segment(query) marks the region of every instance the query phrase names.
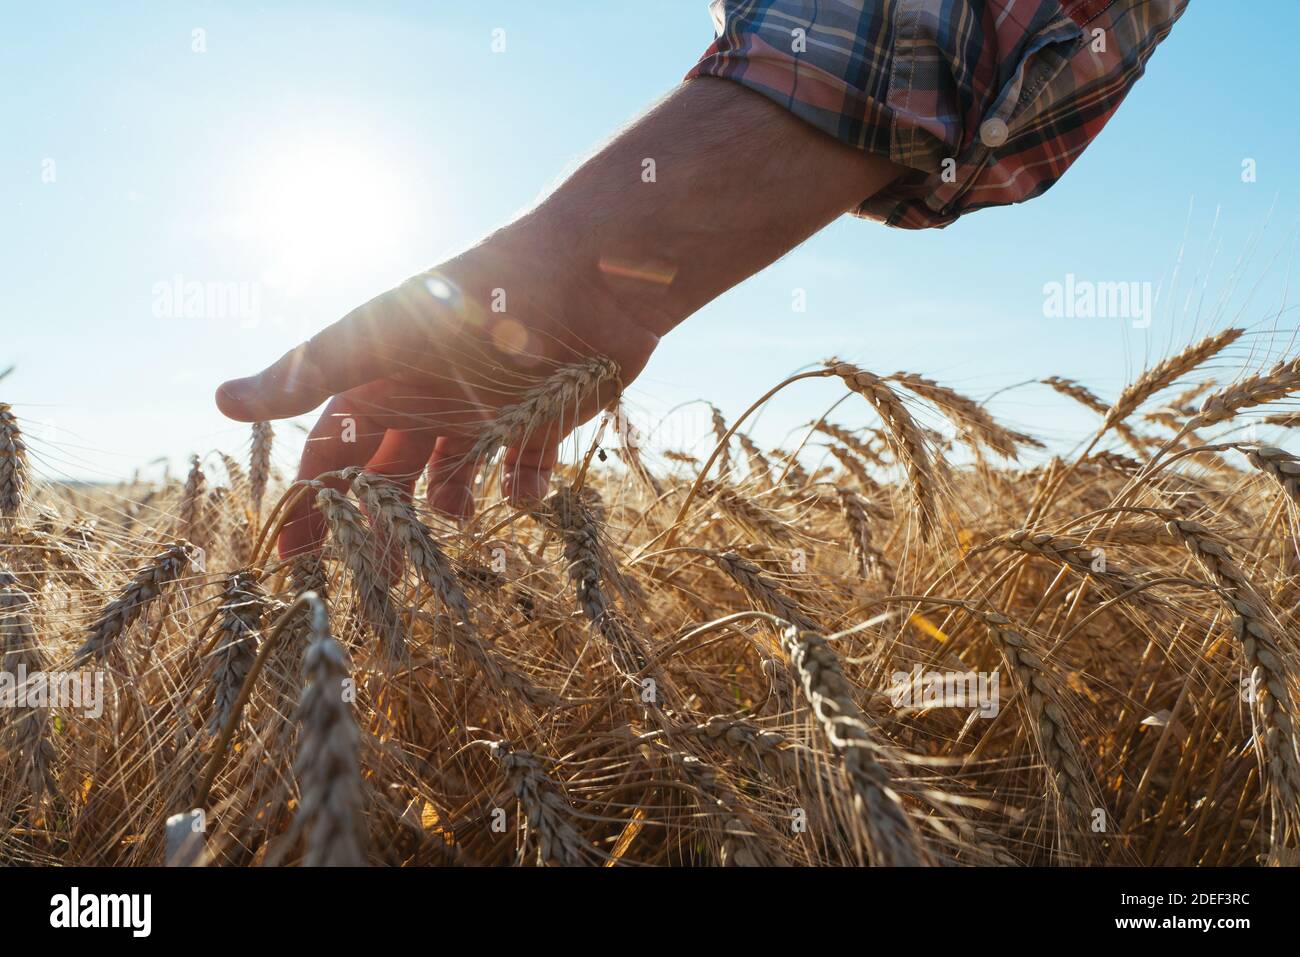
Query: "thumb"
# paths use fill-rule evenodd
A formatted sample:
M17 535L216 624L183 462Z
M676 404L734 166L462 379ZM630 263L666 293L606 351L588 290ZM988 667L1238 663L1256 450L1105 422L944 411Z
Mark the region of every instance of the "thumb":
M327 386L319 366L308 358L309 344L303 344L292 350L271 366L256 375L227 381L217 389L216 403L220 411L230 419L249 422L288 417L309 412L335 392Z
M309 412L331 396L384 377L399 368L416 360L427 347L431 318L448 307L432 295L422 282L408 282L362 305L283 356L280 360L256 375L227 381L217 389L216 402L222 413L237 421L256 421L288 417Z

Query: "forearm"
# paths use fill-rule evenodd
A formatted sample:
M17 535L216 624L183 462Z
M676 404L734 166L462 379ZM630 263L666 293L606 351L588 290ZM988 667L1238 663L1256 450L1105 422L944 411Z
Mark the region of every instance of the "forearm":
M836 142L754 92L725 80L699 79L685 84L601 148L537 207L489 241L520 256L543 255L547 269L573 302L593 302L622 310L659 336L720 294L760 270L895 178L902 168Z

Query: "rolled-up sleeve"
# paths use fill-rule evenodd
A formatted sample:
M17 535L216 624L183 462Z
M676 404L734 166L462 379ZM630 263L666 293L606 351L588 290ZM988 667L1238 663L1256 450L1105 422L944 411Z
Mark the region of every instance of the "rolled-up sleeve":
M717 36L687 76L730 79L774 101L815 128L851 146L886 158L912 171L860 205L857 214L904 228L942 227L972 209L1023 201L1047 190L1097 134L1144 69L1146 61L1186 7L1184 0L727 0L715 0L712 6Z

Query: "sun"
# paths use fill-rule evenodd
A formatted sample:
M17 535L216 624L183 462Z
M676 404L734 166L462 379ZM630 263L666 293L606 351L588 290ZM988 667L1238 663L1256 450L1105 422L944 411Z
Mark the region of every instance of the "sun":
M317 142L274 151L269 160L259 163L244 194L244 207L235 218L242 238L254 244L265 267L265 280L291 293L342 269L354 276L388 272L413 224L409 201L404 203L400 177L383 157L349 143Z

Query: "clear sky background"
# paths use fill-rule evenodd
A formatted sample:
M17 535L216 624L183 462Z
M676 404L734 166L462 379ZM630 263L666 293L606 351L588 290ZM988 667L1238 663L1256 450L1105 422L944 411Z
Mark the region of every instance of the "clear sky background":
M156 458L246 446L248 427L223 420L211 402L217 382L258 369L359 302L465 246L534 200L598 143L677 83L713 38L706 0L500 0L350 3L134 2L20 4L0 1L0 370L15 364L0 393L28 423L38 467L50 477L117 478ZM666 340L631 395L647 425L680 402L709 397L731 418L788 373L836 353L880 372L920 372L981 398L1028 379L1065 374L1111 397L1135 371L1227 320L1278 333L1245 338L1215 371L1229 377L1292 346L1288 292L1299 200L1293 66L1300 6L1292 0L1194 0L1116 117L1059 184L1028 205L977 212L944 231L906 232L847 217L687 322ZM1150 281L1161 288L1154 322L1143 330L1122 319L1045 319L1042 286L1071 274L1091 281ZM259 290L258 321L155 317L155 284L185 281L244 283ZM1079 438L1095 421L1042 386L1000 392L990 407L1010 423L1062 441ZM772 446L843 394L821 382L793 387L762 415L758 435ZM835 417L850 424L867 416L846 402ZM1257 182L1241 182L1244 158L1256 160ZM806 289L807 312L791 311L795 288ZM505 30L505 53L491 50L495 29ZM203 29L207 52L194 53L194 29Z

